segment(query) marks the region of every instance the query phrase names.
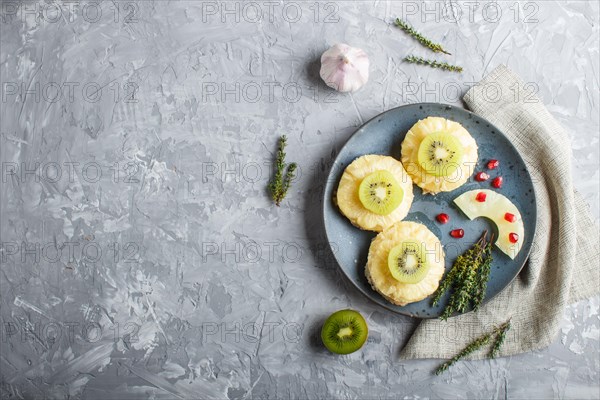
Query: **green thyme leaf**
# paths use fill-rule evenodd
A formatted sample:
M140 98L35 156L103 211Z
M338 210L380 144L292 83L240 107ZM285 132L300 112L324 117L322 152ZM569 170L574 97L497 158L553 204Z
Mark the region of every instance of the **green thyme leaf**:
M485 345L487 345L491 339L492 333L488 333L478 338L465 347L461 352L448 361L439 366L437 370L435 371L436 375L439 375L448 369L448 368L461 359L476 351Z
M448 52L439 44L437 44L426 38L415 30L414 28L404 21L397 18L395 22L396 26L397 26L402 30L408 34L419 42L424 46L430 49L435 52L441 52L450 55L452 54Z
M484 298L492 260L491 251L491 242L487 242L487 231L485 231L480 238L472 247L462 254L458 256L454 262L450 271L441 283L432 300L433 305L437 305L444 292L452 290L450 298L440 317L442 320L446 320L456 312L465 312L471 304L474 309L478 308Z
M433 306L436 306L439 302L443 294L451 287L453 282L456 280L459 270L460 269L455 266L462 263L461 257L465 257L462 254L455 262L452 268L445 277L440 284L433 297L432 302Z
M291 163L286 167L285 159L286 157L285 148L287 144L287 138L284 134L279 140L278 153L277 151L275 166L275 174L273 178L268 184L268 188L272 198L276 205L280 206L281 201L286 197L288 191L291 186L291 182L295 176L295 172L297 167L297 163Z
M459 66L449 64L445 62L439 62L435 60L423 59L425 58L410 55L404 58L406 62L429 66L433 68L436 68L449 71L458 72L462 72L463 68Z
M487 285L491 268L492 260L493 260L492 256L493 234L491 239L485 246L483 255L483 259L478 269L477 274L476 281L473 290L472 298L473 306L474 311L478 310L485 296L487 289Z
M491 351L489 355L490 358L495 358L498 354L501 347L505 340L507 331L511 328L510 320L507 321L498 328L498 333L492 347Z
M492 338L495 337L489 357L493 358L497 355L499 350L504 342L506 336L506 332L510 329L510 320L509 320L496 328L491 332L483 335L476 339L465 347L463 350L448 361L442 364L436 369L435 373L439 375L447 370L451 366L463 358L478 350L489 343Z

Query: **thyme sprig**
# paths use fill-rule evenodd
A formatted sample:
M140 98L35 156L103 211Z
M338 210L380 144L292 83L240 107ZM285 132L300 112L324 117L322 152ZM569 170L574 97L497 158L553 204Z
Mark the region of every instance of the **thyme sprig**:
M425 37L419 33L411 26L407 23L398 18L397 18L395 22L396 26L397 26L402 30L422 44L424 46L430 49L434 52L441 52L446 54L451 55L451 53L447 52L441 45L433 42Z
M437 370L435 371L436 375L439 375L447 370L448 368L461 359L476 351L482 347L488 344L492 335L489 333L478 338L465 347L461 352L456 355L450 360L446 362L439 366Z
M479 308L485 296L492 260L491 248L492 250L493 234L491 240L487 242L487 231L485 231L477 242L472 247L462 254L458 256L454 262L450 271L440 285L433 297L432 302L434 306L438 304L442 296L447 290L452 289L452 293L448 302L440 318L445 320L456 312L462 313L466 311L470 304L475 311Z
M487 288L487 285L491 268L492 258L492 245L494 238L493 233L489 242L485 247L483 254L483 258L480 266L479 267L474 289L472 295L473 306L474 312L478 310L485 296Z
M440 283L440 285L434 294L432 301L433 306L436 306L444 293L451 287L453 282L458 279L460 273L459 268L455 268L453 267L447 275L445 279ZM459 259L465 255L460 255L455 262L459 262Z
M491 351L488 355L488 357L493 358L498 354L499 350L504 342L506 336L506 332L510 329L510 319L498 327L497 327L491 332L485 334L476 339L465 347L463 350L448 361L439 366L435 372L437 376L446 371L451 366L461 359L467 356L488 344L489 344L493 337L495 337Z
M490 358L495 358L498 354L501 347L505 340L507 331L511 328L510 319L498 328L498 333L496 337L489 355Z
M445 62L441 62L434 60L425 59L421 57L411 55L404 58L405 61L411 63L422 65L426 65L431 67L449 71L458 72L462 72L463 68L459 66L449 64Z
M276 205L280 206L281 201L285 198L289 189L291 186L291 182L295 176L295 172L297 167L297 163L291 163L286 167L285 156L286 158L285 148L287 144L287 138L284 134L279 140L278 151L276 157L275 167L276 167L274 178L269 182L268 187L272 198Z

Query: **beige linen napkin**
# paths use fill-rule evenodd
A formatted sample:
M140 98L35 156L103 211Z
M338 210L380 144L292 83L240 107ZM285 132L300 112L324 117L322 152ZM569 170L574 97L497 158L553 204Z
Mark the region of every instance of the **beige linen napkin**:
M506 356L546 347L556 338L565 306L600 293L599 231L590 215L589 209L579 194L574 192L572 183L570 142L567 134L552 116L538 98L527 91L523 81L502 64L469 91L463 98L470 109L490 121L505 133L523 157L533 178L537 201L537 228L529 261L514 282L477 312L473 312L446 320L422 320L401 353L401 358L449 358L456 354L472 340L512 317L512 328L508 333L500 354ZM473 355L474 359L485 357L489 347Z

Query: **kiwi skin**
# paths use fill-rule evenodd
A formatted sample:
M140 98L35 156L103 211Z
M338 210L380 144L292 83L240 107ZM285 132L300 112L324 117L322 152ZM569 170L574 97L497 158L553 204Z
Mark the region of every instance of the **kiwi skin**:
M329 316L322 327L321 334L321 338L326 348L330 351L337 354L350 354L360 349L364 344L368 336L368 327L366 321L359 312L349 309L338 311ZM342 329L350 330L350 337L340 338L338 335Z

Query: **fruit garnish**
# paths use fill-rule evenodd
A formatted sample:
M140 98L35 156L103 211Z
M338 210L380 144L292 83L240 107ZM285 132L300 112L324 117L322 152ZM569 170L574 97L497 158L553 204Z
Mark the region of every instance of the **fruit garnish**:
M503 179L500 175L499 177L494 178L492 182L492 186L495 188L501 188L503 183Z
M360 184L359 189L359 199L363 206L370 211L379 215L387 215L391 213L401 204L404 193L398 182L391 173L385 170L380 170L367 175Z
M471 179L474 172L473 168L478 162L478 144L461 123L440 117L434 117L430 116L420 120L409 129L404 138L401 145L401 161L403 165L415 184L421 188L423 194L434 194L442 192L450 192L458 188ZM441 143L433 143L437 141Z
M444 250L439 238L423 224L409 221L400 221L388 227L377 235L370 243L365 270L365 275L370 286L392 304L403 306L423 300L434 292L443 276L445 269L445 257ZM418 268L417 274L421 274L420 269L426 263L428 271L420 282L416 284L409 284L398 281L397 277L402 281L415 279L413 272ZM405 244L404 248L398 245Z
M333 199L341 212L352 224L362 229L379 232L403 219L407 215L413 200L413 185L401 162L390 156L368 154L357 158L346 167L341 177ZM391 174L394 180L392 187L394 182L399 184L398 190L390 190L394 193L388 195L387 185L379 185L377 176L368 176L377 171L383 171L390 172L381 174L384 179ZM382 194L386 201L383 201L376 196L371 196L372 191ZM371 211L368 207L375 209L382 213L392 210L389 214L384 215ZM370 184L375 182L374 187L370 188ZM361 196L361 183L364 189ZM401 203L396 206L399 197Z
M517 219L515 215L511 213L505 213L504 218L507 221L512 223L516 221Z
M475 199L479 202L485 202L487 197L486 193L482 192L477 193L477 194Z
M499 161L495 159L490 159L487 164L487 168L492 170L497 168L499 165Z
M334 313L325 321L321 331L321 338L326 348L332 352L338 354L349 354L354 352L361 348L367 339L368 333L368 326L361 314L356 311L347 309L349 310L341 310Z
M391 249L388 258L388 267L393 278L402 283L413 284L417 283L424 279L429 269L429 265L427 262L426 254L423 249L424 245L415 241L407 240Z
M442 224L446 224L449 220L449 215L445 213L441 213L436 216L437 221Z
M521 249L525 233L522 216L516 206L507 197L496 191L488 189L474 190L466 192L456 198L454 202L467 217L472 220L479 217L484 217L490 219L496 226L498 231L498 235L494 244L498 248L512 259L514 259ZM521 239L516 243L510 241L509 234L514 232ZM487 195L485 202L480 202L475 199L479 193L483 193ZM514 217L514 221L509 221Z
M462 161L463 155L463 147L459 140L451 134L442 132L437 132L428 135L423 139L419 147L418 154L418 161L420 166L429 174L440 177L452 175L459 167Z
M455 229L451 231L450 230L450 235L455 238L460 238L464 237L464 230L462 229Z
M481 182L486 181L490 176L486 173L482 171L482 172L477 173L475 176L475 180Z
M519 239L519 235L517 233L511 232L509 235L509 241L512 243L517 243Z

